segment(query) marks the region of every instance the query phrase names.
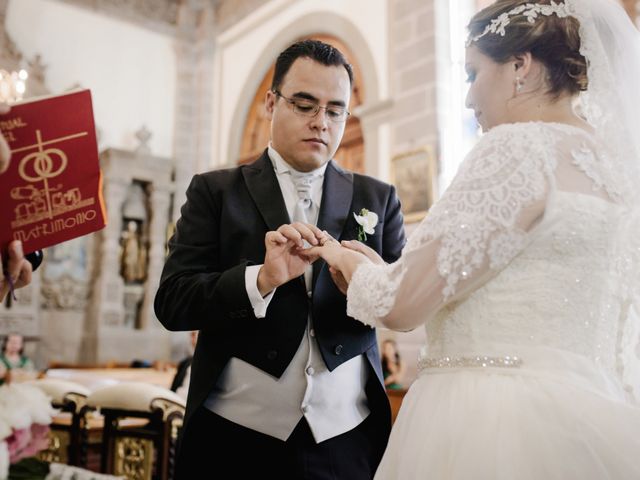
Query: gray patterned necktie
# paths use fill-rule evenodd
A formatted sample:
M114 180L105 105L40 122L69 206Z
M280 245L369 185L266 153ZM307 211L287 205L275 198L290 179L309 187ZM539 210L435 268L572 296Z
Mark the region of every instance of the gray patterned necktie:
M313 180L316 175L296 172L291 172L291 177L297 193L298 199L295 205L292 222L311 223L313 218L312 211L313 202L311 196L311 189ZM312 282L312 267L310 264L304 275L306 288L310 293Z
M296 202L292 221L306 223L310 223L312 202L311 195L311 187L314 176L313 174L303 174L296 172L291 172L292 178L298 197L298 201Z

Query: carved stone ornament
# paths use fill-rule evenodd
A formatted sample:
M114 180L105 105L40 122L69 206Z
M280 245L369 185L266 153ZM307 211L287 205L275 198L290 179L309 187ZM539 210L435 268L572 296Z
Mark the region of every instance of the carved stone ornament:
M28 64L29 76L33 79L44 85L45 81L45 75L47 67L42 61L42 58L40 54L36 54L32 59L27 62Z
M44 281L41 290L43 301L43 307L50 309L63 310L83 310L86 304L87 292L87 287L86 283L80 282L69 275L64 275L53 281Z
M135 136L140 143L136 149L136 153L143 154L147 154L152 153L148 143L152 136L152 132L148 130L144 124L140 129L135 132Z

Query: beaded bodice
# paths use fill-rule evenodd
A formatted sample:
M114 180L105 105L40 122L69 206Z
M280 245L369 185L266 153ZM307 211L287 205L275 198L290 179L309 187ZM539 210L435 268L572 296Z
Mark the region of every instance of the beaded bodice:
M492 279L466 297L443 308L426 324L428 356L463 355L494 351L493 345L511 346L513 354L518 355L518 345L553 347L587 356L612 371L617 369L618 338L621 334L620 314L623 306L617 293L618 282L612 269L614 248L611 244L620 209L617 205L595 197L576 193L557 192L548 204L544 220L531 236L529 245Z

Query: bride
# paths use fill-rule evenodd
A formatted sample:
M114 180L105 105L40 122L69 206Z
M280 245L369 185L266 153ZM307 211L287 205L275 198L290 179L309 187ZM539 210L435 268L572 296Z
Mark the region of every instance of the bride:
M611 0L520 1L500 0L475 15L470 24L466 66L471 84L467 101L486 133L465 160L452 184L411 237L399 261L386 265L361 243L327 241L306 251L310 258L320 255L348 284L348 314L366 324L404 331L425 325L428 341L419 360L420 374L406 395L376 479L640 479L640 409L633 398L639 385L635 352L640 324L634 313L638 268L638 190L640 183L640 134L632 130L640 108L640 36L621 7ZM573 107L580 96L580 115Z

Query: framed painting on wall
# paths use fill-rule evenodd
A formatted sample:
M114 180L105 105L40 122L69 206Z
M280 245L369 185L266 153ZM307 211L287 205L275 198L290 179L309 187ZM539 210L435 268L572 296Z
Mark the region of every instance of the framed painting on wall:
M406 223L418 222L424 217L436 198L437 173L436 158L432 146L425 146L396 155L391 160L391 181L396 188L402 205L402 212Z

